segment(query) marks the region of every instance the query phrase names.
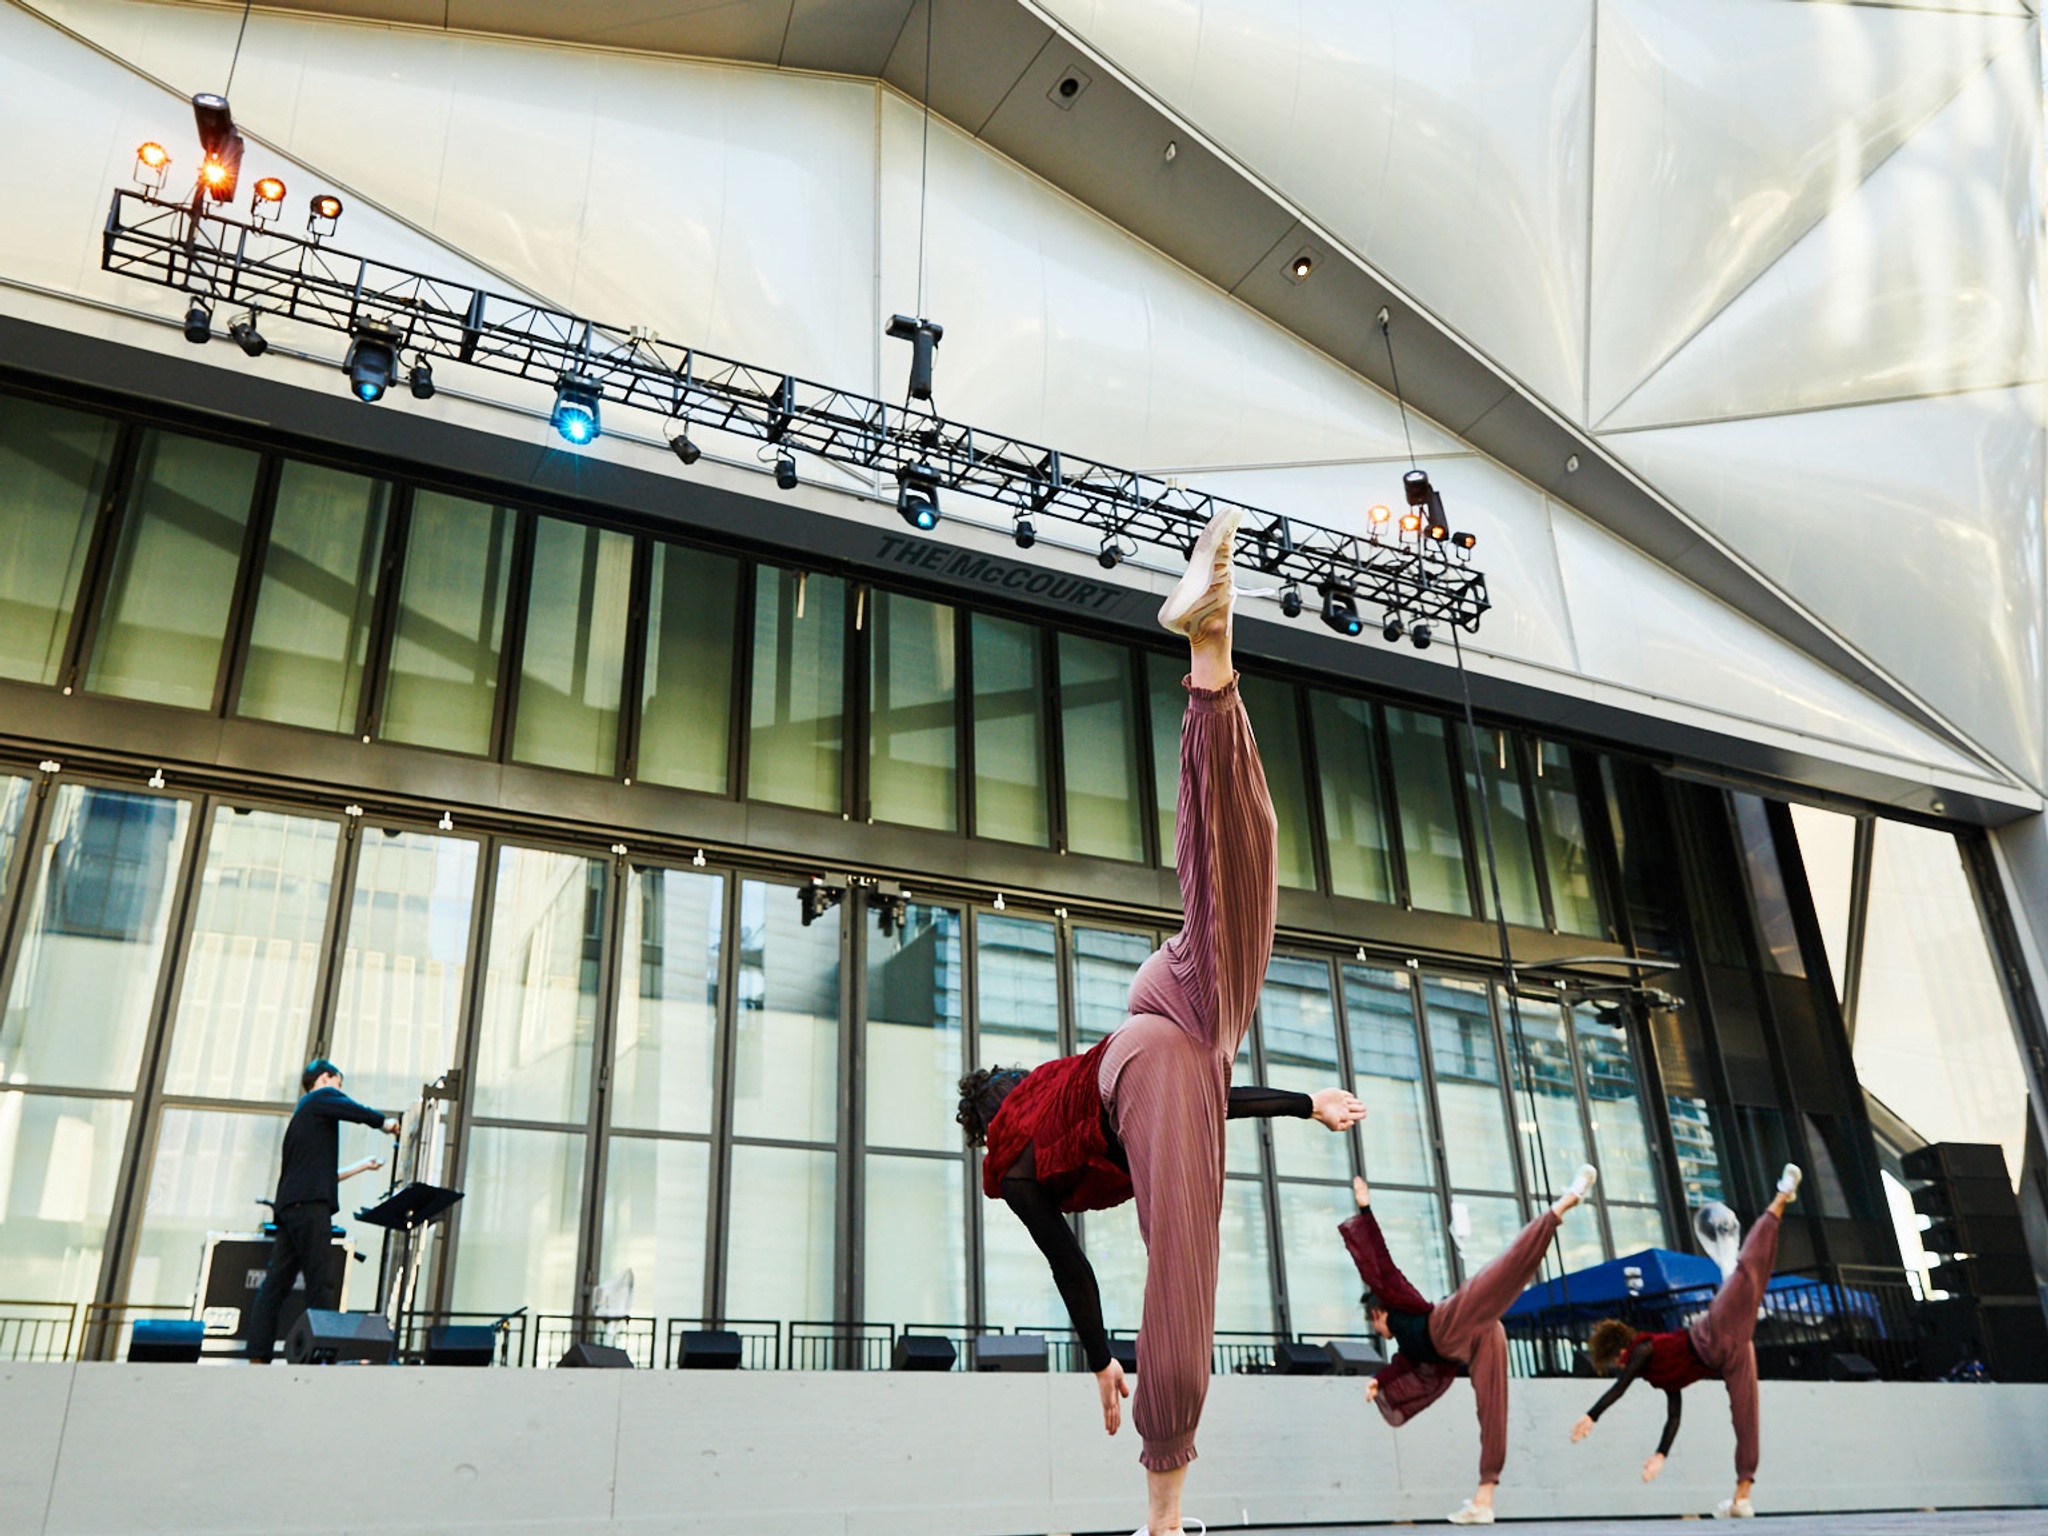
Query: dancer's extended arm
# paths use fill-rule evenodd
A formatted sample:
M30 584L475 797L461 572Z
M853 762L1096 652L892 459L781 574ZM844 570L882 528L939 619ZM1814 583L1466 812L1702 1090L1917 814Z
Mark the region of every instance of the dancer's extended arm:
M1030 1150L1002 1181L1001 1190L1006 1204L1016 1213L1047 1260L1092 1373L1103 1371L1112 1359L1103 1322L1099 1289L1093 1270L1052 1195L1025 1166L1031 1156Z
M1598 1419L1621 1398L1628 1388L1649 1366L1654 1348L1648 1337L1641 1337L1631 1346L1624 1368L1615 1383L1574 1426L1571 1439L1576 1443L1589 1435ZM1673 1444L1681 1422L1682 1398L1679 1389L1666 1389L1667 1417L1657 1450L1645 1464L1644 1481L1652 1481L1659 1474Z
M1315 1119L1334 1132L1346 1131L1365 1117L1367 1106L1346 1090L1336 1087L1321 1090L1312 1095L1264 1086L1246 1085L1229 1089L1226 1118L1232 1120L1256 1118L1292 1118Z

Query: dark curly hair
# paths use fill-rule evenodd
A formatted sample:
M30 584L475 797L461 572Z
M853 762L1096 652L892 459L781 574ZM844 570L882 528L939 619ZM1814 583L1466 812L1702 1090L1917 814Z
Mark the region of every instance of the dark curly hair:
M988 1128L1007 1096L1027 1075L1022 1069L993 1066L969 1073L959 1079L959 1101L955 1120L964 1130L968 1146L985 1146Z
M1614 1371L1629 1351L1638 1336L1638 1330L1620 1319L1608 1318L1595 1323L1588 1336L1587 1345L1588 1355L1595 1371L1604 1375Z

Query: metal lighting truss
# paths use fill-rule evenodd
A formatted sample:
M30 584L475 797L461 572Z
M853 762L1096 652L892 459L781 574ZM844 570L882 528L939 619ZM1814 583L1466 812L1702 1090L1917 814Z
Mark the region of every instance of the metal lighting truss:
M1242 512L1236 561L1280 583L1351 598L1359 608L1475 630L1490 604L1469 550L1389 521L1387 534L1354 535L1262 510L1170 482L772 370L660 341L643 328L617 328L516 298L364 258L193 202L177 203L145 191L118 189L103 234L102 268L111 273L166 285L214 304L352 333L365 324L388 326L400 352L451 360L556 386L567 380L594 387L603 398L693 425L717 428L897 479L920 481L1000 503L1016 517L1045 516L1083 525L1120 554L1146 543L1186 554L1210 516L1235 504Z

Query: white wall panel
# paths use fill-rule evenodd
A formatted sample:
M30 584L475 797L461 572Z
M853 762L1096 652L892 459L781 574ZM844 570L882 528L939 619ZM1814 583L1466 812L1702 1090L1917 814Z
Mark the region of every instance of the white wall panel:
M2014 771L2039 787L2041 770L2042 456L2039 392L2027 387L1689 427L1613 434L1608 443L1720 536Z
M1940 112L1617 408L1602 426L1610 429L1785 411L2004 384L2039 376L2041 342L2037 275L2041 141L2039 57L2031 30L2018 36Z
M1779 0L1601 0L1596 120L1590 418L1597 422L1911 135L2026 24L2005 18Z

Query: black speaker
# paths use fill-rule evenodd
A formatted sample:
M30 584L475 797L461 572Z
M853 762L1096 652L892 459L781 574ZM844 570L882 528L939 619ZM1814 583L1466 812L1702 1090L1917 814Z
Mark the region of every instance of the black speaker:
M1932 1182L1915 1188L1911 1198L1916 1210L1937 1220L2010 1222L2019 1220L2019 1207L2012 1187L2006 1179L1959 1178Z
M633 1361L623 1348L581 1341L570 1345L558 1362L558 1368L597 1368L632 1369Z
M743 1340L736 1331L722 1329L683 1331L678 1336L675 1365L682 1369L737 1370L742 1366Z
M1048 1346L1044 1335L1028 1334L979 1336L972 1343L973 1368L982 1372L1041 1373L1048 1371Z
M1363 1376L1375 1374L1378 1369L1387 1363L1384 1354L1375 1342L1361 1339L1332 1339L1323 1346L1331 1362L1332 1373L1341 1376Z
M952 1341L942 1336L905 1333L897 1337L894 1344L893 1369L899 1371L950 1371L956 1363L957 1351Z
M1920 1235L1922 1249L1929 1254L1944 1255L1966 1253L1976 1256L1989 1255L2026 1257L2028 1251L2024 1226L2015 1203L2011 1219L1961 1219L1945 1217L1934 1220Z
M322 1364L349 1361L388 1364L394 1347L391 1326L381 1314L307 1309L293 1326L286 1340L286 1358L294 1364Z
M1928 1274L1931 1284L1937 1289L1978 1298L1997 1297L2032 1298L2037 1290L2031 1262L2025 1255L1986 1253L1951 1260L1933 1266Z
M1981 1302L1978 1309L1982 1333L1989 1352L1988 1364L1997 1380L2004 1382L2048 1383L2048 1322L2038 1299Z
M127 1359L131 1363L195 1363L199 1360L206 1327L204 1321L193 1319L139 1319L133 1323Z
M1972 1179L1996 1179L2011 1187L2003 1148L1997 1144L1980 1144L1946 1142L1930 1144L1906 1153L1901 1158L1902 1173L1909 1179L1945 1180Z
M1137 1340L1113 1337L1108 1340L1109 1349L1113 1359L1121 1364L1126 1375L1136 1375L1138 1368Z
M424 1363L430 1366L456 1366L487 1367L493 1364L496 1352L496 1330L488 1325L438 1325L429 1328Z
M1876 1381L1880 1379L1876 1366L1862 1355L1848 1352L1837 1352L1830 1354L1827 1367L1827 1378L1832 1381L1855 1382Z
M1274 1346L1274 1373L1284 1375L1331 1375L1334 1363L1327 1347L1280 1339Z

